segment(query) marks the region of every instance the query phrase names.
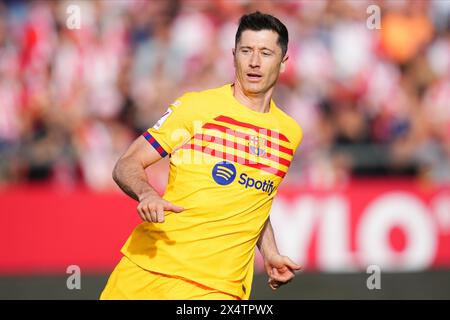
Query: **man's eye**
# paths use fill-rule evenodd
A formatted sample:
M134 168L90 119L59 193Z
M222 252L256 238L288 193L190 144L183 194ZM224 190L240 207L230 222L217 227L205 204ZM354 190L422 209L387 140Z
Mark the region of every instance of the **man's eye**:
M248 53L251 51L248 49L242 49L241 52L244 53Z
M262 52L262 55L265 56L269 56L272 54L270 52L266 51Z

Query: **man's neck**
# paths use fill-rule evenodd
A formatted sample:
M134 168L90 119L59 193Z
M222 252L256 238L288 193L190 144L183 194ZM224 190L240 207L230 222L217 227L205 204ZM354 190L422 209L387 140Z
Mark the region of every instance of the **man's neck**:
M270 108L270 103L272 95L273 89L272 88L264 94L254 95L246 94L237 80L232 86L233 94L236 99L240 103L254 111L265 113L269 112Z

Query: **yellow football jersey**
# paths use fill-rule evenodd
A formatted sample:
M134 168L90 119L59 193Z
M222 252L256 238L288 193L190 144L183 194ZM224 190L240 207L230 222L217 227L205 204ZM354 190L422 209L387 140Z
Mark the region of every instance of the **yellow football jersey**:
M143 134L148 141L163 156L170 155L169 179L163 198L172 203L185 208L181 213L166 212L165 223L152 223L144 222L137 226L122 248L122 253L142 268L156 272L186 278L206 286L220 290L245 299L249 297L252 284L255 247L260 233L268 216L277 188L288 170L292 157L302 138L301 127L271 101L269 112L263 113L254 111L238 102L233 95L231 83L221 87L199 92L186 93L172 104L160 120Z

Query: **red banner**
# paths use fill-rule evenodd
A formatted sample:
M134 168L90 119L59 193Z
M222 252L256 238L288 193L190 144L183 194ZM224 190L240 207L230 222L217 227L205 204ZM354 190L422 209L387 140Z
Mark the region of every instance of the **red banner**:
M0 191L0 240L2 244L2 253L0 257L0 273L16 274L25 273L65 273L68 265L78 265L82 271L97 272L111 271L121 256L119 250L133 228L140 221L135 208L135 201L122 194L116 192L98 193L81 188L67 189L50 186L21 186Z
M285 187L280 190L272 208L271 217L280 251L303 265L305 269L334 272L364 271L370 265L378 265L382 271L409 271L450 267L450 187L422 185L408 181L354 181L344 188L328 190L316 190L305 187ZM64 273L69 265L78 265L82 271L95 272L110 272L120 257L120 248L135 225L140 221L136 212L136 202L117 192L99 193L80 188L68 189L49 186L20 186L0 190L0 240L2 244L2 254L0 258L0 274L42 273ZM257 257L257 268L261 270L261 257Z
M329 190L314 190L302 187L284 189L274 203L271 213L271 218L280 252L291 257L307 269L334 272L363 271L370 265L377 265L384 271L417 271L432 268L450 268L450 188L446 186L433 186L411 181L368 180L353 182L344 188ZM257 266L261 269L261 260L259 256Z

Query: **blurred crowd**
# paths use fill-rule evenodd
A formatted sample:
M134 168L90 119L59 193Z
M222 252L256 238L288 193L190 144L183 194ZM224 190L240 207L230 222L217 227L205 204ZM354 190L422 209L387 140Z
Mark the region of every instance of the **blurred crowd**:
M84 184L96 190L112 188L111 171L115 162L132 140L157 121L172 101L184 92L215 87L235 80L231 50L239 18L242 14L258 10L279 17L288 27L290 36L288 70L281 76L274 100L304 128L304 139L287 178L292 182L326 187L344 183L354 176L410 176L438 183L450 182L450 1L441 0L383 1L349 0L324 1L204 0L188 0L22 1L0 1L0 185L29 181L48 181L69 185ZM80 9L81 24L79 29L69 29L68 20L73 13L68 6L76 4ZM366 10L373 3L381 10L381 29L373 28L376 11Z

